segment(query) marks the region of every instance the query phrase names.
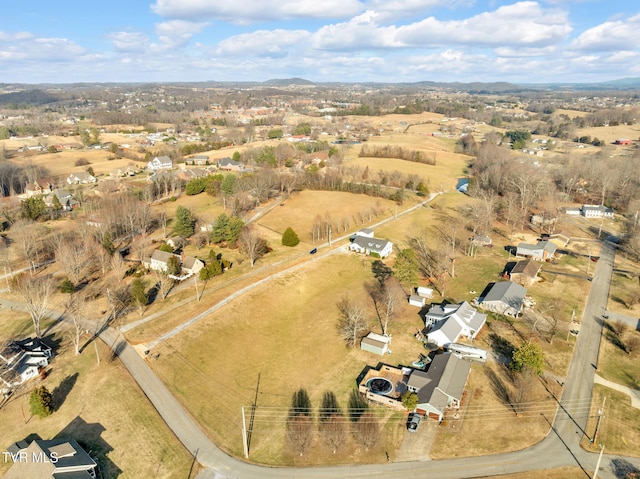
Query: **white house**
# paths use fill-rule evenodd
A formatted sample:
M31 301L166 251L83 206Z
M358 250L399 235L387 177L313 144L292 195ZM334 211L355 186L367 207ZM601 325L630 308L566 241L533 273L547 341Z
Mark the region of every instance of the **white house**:
M516 252L516 256L531 258L538 261L545 261L552 258L557 250L557 246L553 243L545 240L546 241L540 241L535 244L519 243Z
M426 338L428 343L436 344L440 347L457 342L460 337L466 337L473 340L484 325L487 318L486 314L480 313L467 302L465 301L457 304L448 304L432 305L425 317L425 327L427 330Z
M66 181L69 185L80 184L85 184L96 183L97 179L92 175L87 172L79 172L70 174Z
M177 259L181 269L181 276L168 275L172 278L181 281L199 273L204 267L204 262L194 257L174 254L157 249L155 249L148 261L144 261L143 264L146 268L157 271L167 272L169 259L174 256Z
M47 345L37 338L28 338L18 341L13 341L7 344L4 349L0 351L0 382L8 387L17 386L38 375L40 367L46 367L53 355L51 347Z
M586 218L600 218L604 217L609 218L614 218L614 212L612 208L609 208L603 205L583 205L580 210L581 214Z
M171 159L167 156L159 156L161 157L156 157L152 160L147 163L147 168L152 171L164 170L168 170L173 168L173 164Z
M380 258L384 258L388 256L392 253L392 242L386 240L367 237L366 236L356 235L349 247L351 251L355 251L360 253L364 253L368 255L374 254L379 256Z

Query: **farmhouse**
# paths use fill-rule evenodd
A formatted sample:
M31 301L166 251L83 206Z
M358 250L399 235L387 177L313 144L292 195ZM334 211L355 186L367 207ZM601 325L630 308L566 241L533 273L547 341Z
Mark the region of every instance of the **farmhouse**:
M17 442L8 447L7 451L15 457L13 464L3 477L7 479L39 478L72 479L88 479L95 478L97 464L79 445L74 439L55 439L51 440L35 440L28 444L24 441Z
M610 218L614 218L614 212L612 208L609 208L603 205L583 205L580 210L582 215L586 218L604 218L602 217Z
M156 157L152 160L147 163L147 168L152 171L164 170L168 170L173 168L173 164L171 159L167 156L159 156L161 157Z
M456 304L433 304L425 316L425 325L427 342L438 345L440 347L457 342L459 338L463 336L473 340L484 325L488 315L477 312L467 301Z
M375 354L383 355L388 352L390 352L389 345L391 341L391 337L378 334L371 332L361 340L361 349Z
M479 306L486 310L510 316L517 317L522 311L526 294L526 289L522 286L516 283L509 281L490 283L481 294L477 301Z
M535 245L524 243L519 243L517 247L516 255L522 257L531 258L538 261L546 261L552 259L555 252L556 252L557 248L555 244L546 240L537 242Z
M0 352L0 382L8 387L17 386L38 375L41 367L46 367L53 355L51 347L44 343L39 338L28 338L18 341L10 341Z
M389 241L365 236L358 234L356 234L349 247L350 250L369 255L379 256L381 258L385 258L391 254L393 244Z

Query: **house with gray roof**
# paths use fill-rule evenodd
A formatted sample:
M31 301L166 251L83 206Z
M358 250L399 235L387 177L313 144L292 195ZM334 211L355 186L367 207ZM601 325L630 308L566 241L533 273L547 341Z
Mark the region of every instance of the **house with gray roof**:
M10 445L7 449L8 454L6 455L13 464L3 477L5 479L44 478L67 479L95 479L97 464L74 439L55 439L51 440L35 440L28 444L22 441Z
M169 275L170 278L181 281L190 277L195 274L198 274L201 269L204 268L204 262L194 257L171 253L156 249L148 260L143 261L143 267L156 271L167 272L169 259L173 257L177 258L179 264L181 269L181 276Z
M418 370L413 371L407 383L407 388L417 393L418 401L415 411L424 416L441 421L447 408L459 408L471 367L470 363L450 353L446 353L435 356L426 373Z
M48 345L38 338L26 338L26 339L8 342L0 351L0 384L9 387L19 386L21 384L38 375L41 368L48 366L49 362L53 355L52 348Z
M610 208L603 205L583 205L580 209L580 213L586 218L604 218L602 217L610 218L614 218L614 209Z
M169 170L173 168L173 163L170 157L166 156L159 156L161 157L156 157L152 160L147 163L147 168L151 171L165 170Z
M480 313L467 302L465 301L457 304L433 304L425 316L425 325L427 342L441 347L458 341L460 337L465 337L471 340L475 338L485 323L487 318L486 314Z
M502 282L490 283L481 294L477 300L479 307L485 310L514 317L517 317L522 311L527 289L516 283L509 281Z
M356 235L350 244L349 250L354 251L368 255L374 254L382 258L389 256L392 252L393 243L389 241L360 235Z
M546 261L552 259L557 249L556 245L549 241L545 240L543 241L539 241L535 244L519 243L517 247L516 256L531 258L538 261Z

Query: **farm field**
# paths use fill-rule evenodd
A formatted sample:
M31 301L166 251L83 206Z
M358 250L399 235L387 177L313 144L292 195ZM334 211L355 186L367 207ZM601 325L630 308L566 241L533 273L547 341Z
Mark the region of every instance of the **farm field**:
M415 359L421 350L420 344L404 332L420 326L420 320L416 313L404 315L389 330L398 340L393 342L393 355L383 358L360 351L347 349L337 330L338 313L336 304L346 293L354 300L367 304L363 283L372 279L369 260L364 261L356 255L339 253L280 278L247 294L242 300L233 302L192 328L158 346L155 351L161 356L151 364L186 406L202 423L213 439L229 452L241 455L240 405L250 406L257 392L257 407L275 407L284 412L289 407L291 395L299 388L306 388L314 405L318 407L323 391L333 391L344 409L350 391L356 386L356 378L367 364L374 365L379 361L407 364ZM256 423L252 439L252 459L258 462L279 463L283 450L284 421ZM210 371L215 371L213 382L208 380ZM384 447L393 450L394 444L385 443ZM370 325L375 330L375 323L371 320Z

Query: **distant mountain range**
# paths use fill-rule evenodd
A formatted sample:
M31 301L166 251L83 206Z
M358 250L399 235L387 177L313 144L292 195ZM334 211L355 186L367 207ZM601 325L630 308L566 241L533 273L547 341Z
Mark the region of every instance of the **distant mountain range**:
M346 88L357 85L368 88L392 88L412 90L433 89L467 92L477 94L514 94L539 91L594 91L611 92L620 91L631 92L640 89L640 76L603 82L579 83L562 82L552 83L538 83L518 84L506 82L438 82L430 81L387 83L379 82L315 82L300 78L271 79L263 82L220 82L216 81L198 82L156 82L106 83L34 84L0 83L0 95L0 105L10 105L23 104L40 105L73 98L72 92L105 88L122 89L162 87L209 88L223 87L234 88L261 87L279 89L293 86L308 87Z

